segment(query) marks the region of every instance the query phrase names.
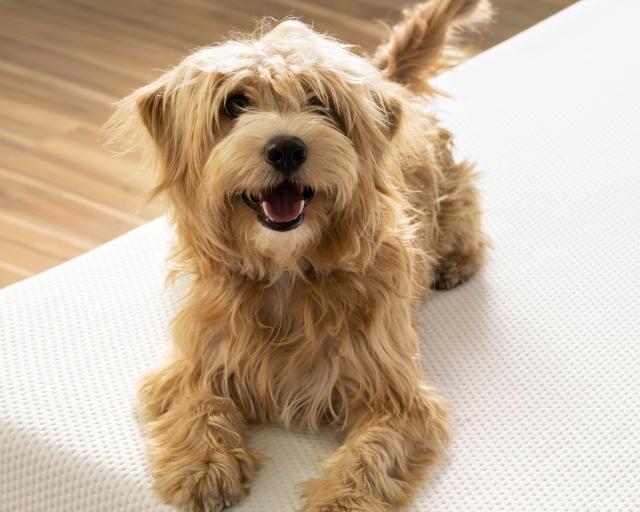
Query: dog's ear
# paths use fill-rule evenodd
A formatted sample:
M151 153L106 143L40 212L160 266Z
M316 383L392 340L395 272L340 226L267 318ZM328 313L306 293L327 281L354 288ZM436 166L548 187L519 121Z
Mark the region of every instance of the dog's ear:
M171 100L166 94L165 84L154 87L148 86L143 88L136 92L136 106L139 117L156 145L161 146L169 136L168 127L171 123Z
M382 119L383 130L390 141L393 138L397 131L402 119L402 107L400 99L394 95L384 92L375 92L372 96Z
M133 149L143 142L139 139L147 133L157 145L162 143L162 137L166 136L170 113L170 100L166 93L169 80L169 72L165 74L149 84L139 88L121 100L115 105L115 109L105 126L109 136L109 142L123 146L127 150Z
M402 107L398 98L392 96L383 99L381 103L381 109L385 117L389 138L393 138L397 131L402 119Z
M171 93L165 76L139 90L135 93L135 104L139 119L145 127L155 149L156 165L159 169L159 179L152 193L154 196L182 180L189 166L185 153L186 149L183 143L183 133L176 127L175 114L177 97Z
M158 179L150 196L154 196L170 187L182 179L188 167L184 152L188 149L183 147L181 131L176 128L175 113L176 94L170 94L171 88L172 72L168 72L153 82L136 90L117 104L115 111L107 123L106 128L109 133L109 142L127 151L142 149L150 166L158 169Z

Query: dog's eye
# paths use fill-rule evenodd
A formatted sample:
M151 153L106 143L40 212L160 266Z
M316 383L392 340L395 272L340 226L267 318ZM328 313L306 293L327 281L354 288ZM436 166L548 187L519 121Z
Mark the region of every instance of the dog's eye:
M319 98L316 96L312 96L307 102L308 106L313 108L316 111L323 114L328 114L328 108L326 104Z
M234 94L228 98L224 105L224 112L228 117L233 119L239 117L246 109L249 104L248 98L243 94Z
M341 116L336 110L333 104L325 102L317 96L311 96L307 101L306 105L310 111L324 117L338 129L345 133L343 120Z
M316 96L311 96L307 102L308 106L314 106L324 108L325 106L323 102Z

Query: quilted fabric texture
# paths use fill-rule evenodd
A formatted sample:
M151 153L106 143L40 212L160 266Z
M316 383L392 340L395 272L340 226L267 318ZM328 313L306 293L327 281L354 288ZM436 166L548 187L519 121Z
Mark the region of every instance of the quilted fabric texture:
M637 261L640 250L640 74L637 64L639 3L635 0L586 0L528 32L472 60L438 81L456 100L441 101L444 122L456 133L459 157L473 156L480 168L487 229L495 244L483 273L454 291L437 293L425 304L422 337L425 374L451 403L455 436L448 456L417 500L411 511L640 511L640 272ZM135 390L141 374L160 363L170 344L168 326L184 289L164 286L164 259L171 231L160 219L75 260L0 292L0 511L166 511L151 492L144 442L135 415ZM233 509L239 512L293 511L298 505L294 484L317 473L320 461L336 446L330 435L291 434L274 427L255 427L249 444L270 457L259 473L248 499Z

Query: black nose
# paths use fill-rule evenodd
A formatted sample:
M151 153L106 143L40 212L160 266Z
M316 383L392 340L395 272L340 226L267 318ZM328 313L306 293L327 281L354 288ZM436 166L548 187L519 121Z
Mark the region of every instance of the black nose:
M297 137L293 136L277 136L268 141L265 147L265 160L277 170L286 175L291 174L303 164L307 158L307 148L303 141Z

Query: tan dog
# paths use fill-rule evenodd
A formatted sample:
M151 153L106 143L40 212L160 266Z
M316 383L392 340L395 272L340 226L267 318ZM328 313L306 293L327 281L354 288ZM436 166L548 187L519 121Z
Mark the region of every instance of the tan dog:
M140 394L142 415L150 437L150 456L156 490L164 501L187 511L216 511L241 499L249 488L259 457L246 447L246 422L274 422L313 430L324 424L336 426L344 440L318 479L303 483L304 511L392 511L410 503L430 467L441 454L448 438L443 401L422 380L416 324L419 301L432 288L450 288L474 274L481 264L486 243L480 227L480 211L470 166L452 161L450 136L429 112L433 92L425 80L449 65L453 29L487 19L488 5L478 0L434 0L409 9L371 61L298 21L288 20L261 34L199 50L157 80L123 100L110 125L125 139L141 132L150 137L160 177L156 192L165 193L177 234L174 256L180 271L192 275L191 289L174 323L175 350L171 363L145 379Z

